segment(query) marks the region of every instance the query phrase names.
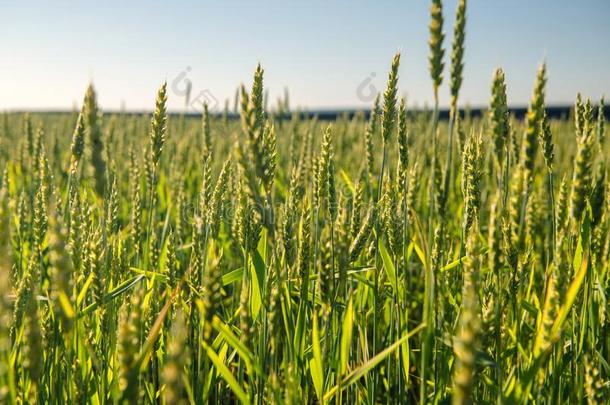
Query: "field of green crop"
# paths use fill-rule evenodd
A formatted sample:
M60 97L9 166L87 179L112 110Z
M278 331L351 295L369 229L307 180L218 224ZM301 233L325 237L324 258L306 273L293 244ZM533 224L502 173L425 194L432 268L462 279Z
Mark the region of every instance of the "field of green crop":
M0 126L0 403L308 404L481 403L605 403L610 397L610 236L610 196L606 166L610 151L605 133L603 104L578 97L568 120L549 119L545 111L546 65L532 70L533 90L527 116L522 121L509 114L506 88L511 82L500 69L490 74L490 108L479 118L460 109L466 1L460 1L451 43L445 44L441 2L434 0L431 9L429 65L434 99L446 84L451 95L450 119L439 120L438 101L430 111L412 111L397 97L399 53L390 61L387 87L374 104L370 117L359 114L327 122L291 115L285 102L279 111L265 108L263 69L258 65L251 86L241 87L234 119L228 114L202 114L202 118L166 113L167 85L159 88L152 115L101 112L92 85L87 89L80 112L57 114L1 113Z

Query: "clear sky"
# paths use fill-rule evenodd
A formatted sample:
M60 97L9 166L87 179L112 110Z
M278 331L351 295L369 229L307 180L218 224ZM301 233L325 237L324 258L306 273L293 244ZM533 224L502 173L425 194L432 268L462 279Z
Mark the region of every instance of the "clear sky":
M392 56L399 49L402 53L399 86L412 106L431 102L432 92L427 66L429 1L419 0L387 1L331 0L293 1L289 0L195 1L0 1L0 109L70 109L81 100L88 82L92 80L97 90L100 105L106 109L153 109L156 89L164 80L168 80L170 109L181 109L184 104L183 90L186 78L192 82L192 98L206 98L222 105L240 83L249 85L255 65L260 61L265 70L265 84L272 103L288 87L292 105L313 109L369 106L369 84L382 92ZM610 98L610 0L468 0L465 64L461 101L476 106L487 105L492 72L495 67L502 66L507 75L509 104L523 105L528 102L537 66L542 60L547 60L549 76L547 104L571 104L577 92L597 100L604 94ZM444 2L446 46L449 55L456 0ZM441 94L441 103L446 106L449 92L446 79Z

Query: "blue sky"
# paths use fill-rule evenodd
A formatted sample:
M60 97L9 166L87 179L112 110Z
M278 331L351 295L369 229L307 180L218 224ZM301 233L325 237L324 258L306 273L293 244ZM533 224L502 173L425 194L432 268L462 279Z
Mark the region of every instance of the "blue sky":
M178 110L184 106L183 89L181 73L192 83L192 98L200 96L223 103L226 98L232 98L239 83L249 84L256 64L260 61L265 70L265 84L272 102L288 87L292 106L312 108L368 107L367 91L357 91L371 84L382 92L392 56L399 49L402 53L399 87L412 106L431 102L432 90L427 67L429 2L424 0L382 1L315 0L304 2L271 0L255 1L206 1L140 2L0 1L0 110L28 108L43 109L71 108L80 102L88 82L93 80L102 108L152 109L157 88L166 79L170 86L169 107ZM571 103L577 92L597 100L604 94L610 97L610 0L571 1L567 0L470 0L468 4L465 64L461 101L476 106L487 105L492 72L495 67L502 66L507 75L509 104L524 105L529 99L537 65L543 60L547 60L549 76L547 104ZM446 46L449 55L456 0L444 2ZM441 104L447 105L449 92L446 79L441 92Z

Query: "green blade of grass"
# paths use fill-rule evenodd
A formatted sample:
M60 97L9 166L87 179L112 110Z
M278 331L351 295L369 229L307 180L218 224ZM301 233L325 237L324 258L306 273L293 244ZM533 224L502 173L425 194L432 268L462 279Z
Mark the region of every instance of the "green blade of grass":
M321 353L317 314L314 313L312 329L312 335L313 357L310 362L310 369L315 391L319 401L323 403L325 402L325 398L323 398L323 361Z
M243 275L243 267L240 267L227 273L222 276L222 282L223 286L227 286L236 282L242 279Z
M255 250L250 264L251 282L250 309L253 320L256 320L259 314L263 300L263 285L266 269L265 263L258 250Z
M209 345L202 341L202 345L205 349L206 353L223 379L225 380L233 392L236 396L238 400L244 404L249 404L250 402L249 397L228 368Z
M327 401L350 385L354 383L373 369L381 362L401 345L406 340L420 331L425 328L425 324L421 324L399 339L391 345L348 374L341 382L333 387L324 394L324 400Z
M378 245L384 266L386 270L390 284L395 293L402 295L401 289L398 284L397 279L396 270L389 253L386 247L381 238L378 239Z
M143 275L137 275L119 285L114 289L105 295L102 299L102 303L104 304L120 296L132 288L140 281L146 277ZM98 308L99 304L96 302L91 304L80 311L78 316L79 318L85 315L90 313Z
M344 376L348 368L349 355L352 337L354 319L353 312L353 303L351 297L350 297L342 324L341 334L340 349L340 354L339 375Z
M262 371L257 367L253 368L253 364L252 360L254 357L253 353L241 342L237 336L232 332L230 327L222 321L219 317L215 316L213 320L213 327L219 332L219 336L222 336L228 344L232 346L239 354L240 358L244 361L249 375L253 375L253 370L260 374Z

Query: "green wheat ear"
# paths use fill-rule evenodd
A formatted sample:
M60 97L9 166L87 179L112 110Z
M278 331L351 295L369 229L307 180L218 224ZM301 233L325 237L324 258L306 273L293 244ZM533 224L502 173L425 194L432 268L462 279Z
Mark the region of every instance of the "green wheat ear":
M203 145L204 143L203 153L204 157L212 153L212 146L211 131L209 111L207 102L203 104L202 125Z
M263 131L262 140L263 144L262 159L262 174L263 172L262 180L263 186L268 196L272 193L277 163L277 147L276 130L274 125L267 124Z
M11 328L11 340L15 339L17 334L23 323L27 307L32 299L33 301L38 281L38 269L36 263L36 259L35 255L31 255L24 273L22 276L15 293L15 301L13 307L13 322Z
M44 359L44 352L42 330L39 314L38 301L34 293L29 298L26 304L23 321L22 352L22 362L23 368L32 382L30 395L34 395L42 376L44 362L40 360Z
M599 103L598 109L597 120L597 130L598 138L602 151L605 145L605 110L604 97L602 97Z
M480 136L471 135L467 141L463 155L462 166L462 191L464 199L464 232L467 233L473 223L478 217L481 201L481 187L480 183L482 174L482 154L481 149L482 141Z
M430 11L430 16L431 18L429 28L430 35L429 44L430 53L429 60L429 69L433 84L435 99L438 99L438 89L442 82L444 65L443 61L444 55L443 42L444 38L443 27L442 2L441 0L432 0Z
M284 258L288 268L292 268L295 259L296 249L295 243L296 239L295 230L294 226L296 221L298 208L297 202L301 197L295 198L298 194L298 170L293 166L291 177L289 194L285 203L282 208L281 237L284 254ZM282 277L285 278L284 273L282 273Z
M252 112L254 120L253 125L253 130L256 131L261 128L262 128L264 120L264 114L263 77L264 71L259 63L255 71L250 100L250 108Z
M602 220L606 203L607 194L606 193L606 167L604 162L600 162L597 167L595 178L593 179L589 199L589 204L591 208L591 222L593 226L597 226Z
M361 211L364 201L363 202L364 194L364 188L361 182L356 183L352 198L352 213L350 221L349 234L351 237L355 237L359 230L361 225Z
M167 122L167 114L166 110L167 96L167 83L164 82L157 93L154 112L151 121L150 144L152 161L155 166L157 166L165 143Z
M505 158L504 149L509 140L510 133L509 124L509 112L507 102L506 90L505 75L502 69L496 69L493 76L492 87L492 93L490 105L490 118L494 144L494 150L501 167Z
M97 103L97 97L93 86L91 83L87 89L84 100L83 107L84 123L88 136L90 151L90 162L91 168L95 182L95 187L98 194L103 196L106 188L106 163L103 158L104 150L100 120L100 112Z
M76 170L76 166L80 160L82 156L84 149L85 136L84 119L83 114L79 113L76 126L72 137L71 150L71 170Z
M574 125L577 138L578 137L582 136L584 125L584 105L582 102L582 97L580 93L578 93L577 96L574 107Z
M593 135L594 124L593 119L593 106L591 100L587 99L583 107L583 113L582 115L584 119L584 123L583 132L580 136L588 136Z
M387 203L385 209L387 212L386 216L385 229L391 251L397 256L399 255L402 244L403 232L404 224L402 215L399 215L400 200L399 197L399 186L397 182L398 178L393 181L388 183L388 194Z
M576 226L580 221L586 205L586 200L591 186L592 170L593 138L586 130L583 130L583 135L577 138L577 151L574 163L574 169L572 182L572 186L570 212L572 223ZM585 121L585 126L589 125Z
M324 198L328 197L328 176L330 161L334 152L332 142L332 128L329 124L325 130L323 137L320 154L317 165L316 178L316 190L315 188L316 201L321 205Z
M217 260L206 266L206 272L203 279L202 291L203 299L203 309L202 313L204 321L203 332L203 338L206 343L211 344L213 331L212 324L214 316L219 313L222 303L222 270Z
M456 18L454 28L454 33L452 45L450 81L451 102L452 110L455 111L457 104L458 97L463 78L462 76L464 64L463 61L464 47L466 16L466 0L460 0L456 12Z
M375 224L377 216L377 207L378 206L374 205L370 207L366 218L360 229L356 235L350 246L349 251L349 262L352 263L356 261L364 248L370 236L372 230Z
M338 213L338 201L336 185L335 174L335 169L334 162L332 154L329 161L328 170L328 193L327 197L329 214L332 221L336 221Z
M124 303L120 310L119 317L117 344L117 349L119 365L119 372L118 385L121 392L121 398L129 403L134 403L138 402L139 395L138 388L138 379L139 371L136 366L137 356L140 346L140 335L143 324L143 299L145 292L144 286L140 286L132 293L130 303Z
M39 180L39 184L34 199L33 233L34 239L34 246L37 253L42 258L43 245L48 227L47 205L46 186L43 175L40 175ZM43 281L47 277L46 273L42 273Z
M375 135L377 130L379 103L380 98L378 93L377 94L372 108L370 114L369 120L366 125L365 132L365 143L366 165L366 175L372 175L374 163L374 151L373 138Z
M437 273L439 269L439 265L441 250L441 227L437 224L435 228L434 233L432 249L430 256L430 266L433 272Z
M33 150L34 146L34 132L32 123L30 115L26 113L24 114L22 124L24 137L25 139L27 152L31 158L34 154Z
M384 101L382 119L382 138L385 144L388 142L389 138L393 131L396 121L396 98L397 92L398 70L400 59L400 53L398 53L393 57L391 68L389 73L386 91L384 93Z
M12 324L12 303L9 299L9 295L12 289L10 281L10 276L8 271L8 267L4 266L4 260L0 260L0 353L5 353L9 351L12 343L10 340L10 328ZM0 370L0 401L4 400L8 392L8 382L5 380L8 370ZM3 251L5 251L3 246Z
M544 111L542 117L540 124L539 135L539 140L543 153L544 160L548 170L552 171L553 164L554 158L554 147L552 134L548 117L546 111Z
M165 385L164 396L167 404L175 404L182 405L188 404L188 395L186 391L184 383L185 375L185 367L188 363L189 356L188 335L188 331L184 314L180 309L175 317L171 330L170 339L167 349L167 356L165 365L163 371L162 378Z
M301 289L300 293L302 298L305 298L307 294L307 290L311 257L311 209L308 205L303 211L301 218L301 225L298 249L298 273Z
M584 359L585 379L584 383L587 396L587 405L594 405L602 403L607 397L609 389L608 388L608 384L604 384L604 381L601 375L599 367L596 363L592 361L591 356L587 354Z
M407 119L406 102L404 98L401 98L398 115L398 133L397 138L398 146L399 168L399 172L401 179L401 184L403 184L408 170L409 152L409 143L407 127Z
M478 300L479 284L478 284L480 261L479 257L478 224L475 220L469 232L466 247L466 256L463 262L462 310L459 322L457 335L453 345L456 361L454 373L452 404L469 404L473 402L472 398L475 376L475 367L481 330L480 310Z
M49 262L51 269L51 273L53 290L52 295L54 306L61 318L64 331L68 331L72 325L72 314L66 311L66 305L62 304L62 299L66 299L70 300L72 295L73 281L72 277L74 269L72 260L68 252L67 233L67 229L61 222L57 220L56 215L52 214L49 218L50 232L48 245L49 249Z
M488 234L488 266L492 271L496 271L500 269L502 264L501 251L500 219L499 207L501 199L500 191L498 191L493 198L491 202L489 217Z
M210 200L207 206L206 221L210 231L210 235L217 237L221 220L222 212L222 207L224 195L227 190L227 182L228 182L231 170L231 160L227 159L224 163L215 185L214 190L210 196Z
M564 234L566 230L568 217L568 183L565 175L564 175L560 184L558 197L557 202L556 216L557 236L559 241L560 235Z
M165 268L165 273L168 278L168 285L170 289L174 289L182 275L180 271L180 265L177 258L176 253L176 238L174 235L174 231L170 230L167 239L167 248Z
M544 104L546 80L546 65L543 63L538 70L533 92L531 101L528 109L526 121L526 131L523 140L521 161L527 172L526 179L529 179L534 169L534 165L538 146L537 138L541 128L541 124L544 114ZM529 182L531 180L525 180Z

